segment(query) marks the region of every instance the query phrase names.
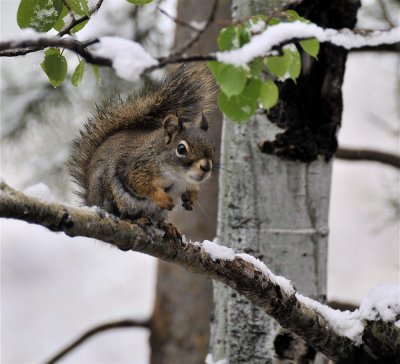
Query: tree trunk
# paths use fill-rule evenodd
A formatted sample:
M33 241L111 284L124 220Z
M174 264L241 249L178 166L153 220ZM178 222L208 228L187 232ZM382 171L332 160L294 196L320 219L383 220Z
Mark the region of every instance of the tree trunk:
M198 275L193 274L178 266L161 260L158 265L156 296L153 318L153 324L151 338L151 364L197 363L203 364L208 351L210 326L209 321L212 310L212 284L210 280ZM213 171L212 179L203 186L200 193L199 204L192 212L180 211L173 221L188 238L199 241L206 239L213 239L216 235L218 188L218 171ZM201 53L207 53L216 50L216 38L223 24L230 21L230 1L221 0L217 9L215 20L193 47L187 50L186 54ZM178 1L177 18L188 23L194 20L200 22L208 18L212 8L213 1L184 0ZM218 149L221 131L222 116L216 109L212 115L208 115L210 122L210 128L209 133L216 139ZM195 35L187 27L177 24L175 42L175 48L179 48L188 42Z
M219 223L217 236L223 245L229 242L234 250L252 254L264 262L275 273L291 279L295 286L307 295L324 301L326 296L327 248L329 198L332 163L329 161L337 147L335 133L340 124L342 109L341 89L347 53L343 50L329 45L322 45L318 62L303 54L302 74L295 85L290 79L280 86L280 101L267 117L265 113L259 112L246 123L239 125L224 119L221 154L221 161L224 169L220 176ZM282 362L311 363L323 360L313 349L292 334L284 330L274 321L233 290L219 283L214 283L215 309L212 327L211 350L214 361L225 359L230 363L263 363ZM337 28L354 26L359 3L339 0L328 2L321 1L303 1L297 8L301 15L322 26ZM284 1L253 0L244 2L233 0L233 15L236 20L259 13L268 14L272 10L286 5Z

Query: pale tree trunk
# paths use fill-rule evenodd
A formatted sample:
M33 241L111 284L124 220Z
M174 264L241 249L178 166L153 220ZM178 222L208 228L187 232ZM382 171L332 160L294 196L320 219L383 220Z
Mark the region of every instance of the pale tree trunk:
M212 280L190 273L180 266L159 260L157 276L156 298L153 316L153 324L151 336L151 364L171 364L178 363L203 364L208 351L210 330L209 321L212 310ZM198 206L192 211L188 212L181 210L173 221L187 237L195 241L214 238L216 234L217 216L218 182L218 171L214 171L212 177L201 190ZM220 0L216 11L215 18L196 44L185 52L189 54L208 53L216 50L216 41L218 33L222 26L230 21L230 0ZM189 23L194 20L200 22L208 18L212 8L213 1L184 0L178 2L177 15L178 19ZM210 127L209 133L215 138L218 149L220 139L222 118L219 111L215 110L209 117ZM175 48L180 48L194 36L194 32L182 25L177 24L175 40Z
M267 117L265 113L260 112L245 124L237 124L224 119L221 154L221 159L224 169L220 177L219 224L217 236L222 245L229 244L236 251L250 253L266 263L271 270L292 280L295 286L307 295L324 302L326 295L327 250L329 196L332 164L329 160L336 148L335 131L340 123L342 108L341 91L346 55L345 51L325 44L321 49L318 63L304 55L302 73L296 85L289 79L280 88L280 102ZM214 287L215 308L212 327L211 350L214 361L225 359L230 363L271 363L284 362L307 363L321 362L323 358L294 335L285 331L273 320L232 289L215 282ZM358 2L333 1L327 4L322 1L304 1L296 8L301 14L320 25L336 28L354 26ZM233 18L240 19L259 13L267 14L288 2L259 0L245 1L233 0ZM276 132L280 132L276 125L289 131L275 143L263 143L275 139Z

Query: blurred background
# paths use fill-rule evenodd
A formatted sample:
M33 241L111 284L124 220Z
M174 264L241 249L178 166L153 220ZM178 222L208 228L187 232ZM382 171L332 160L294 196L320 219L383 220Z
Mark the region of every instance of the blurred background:
M96 241L82 238L69 238L23 222L1 219L1 363L35 363L44 361L85 330L102 323L127 318L147 318L152 316L156 290L157 264L155 259L139 253L125 253ZM97 102L119 90L123 96L141 86L120 80L109 69L101 69L99 84L88 69L81 84L77 89L67 82L53 90L40 67L42 53L38 52L19 58L1 58L1 176L14 188L24 190L39 183L47 184L56 200L76 204L64 164L70 142ZM367 292L380 283L400 283L399 239L400 229L400 175L398 169L378 163L335 160L331 196L328 277L328 300L347 304L356 305ZM348 59L344 84L344 113L339 138L340 145L356 148L366 148L400 154L400 56L397 52L375 52L352 52ZM193 27L201 26L208 17L211 1L203 1L197 12L188 12L189 1L178 5L175 0L158 1L139 9L124 0L105 0L100 10L78 35L80 39L104 35L116 35L140 41L153 56L166 55L171 47L179 48L191 35L190 29L177 27L175 35L175 23L157 8L162 9L170 15L194 20ZM106 332L93 338L66 357L64 363L127 363L144 364L150 361L149 330L126 328ZM400 23L400 5L398 1L371 1L364 1L359 14L358 28L367 29L387 29ZM196 239L212 238L215 230L211 225L216 215L216 204L202 203L203 209L196 212L196 218L184 224L189 237ZM12 39L19 31L16 21L17 0L0 0L1 41ZM229 24L229 1L220 1L215 22L196 49L213 50L218 29ZM78 63L77 57L66 52L70 65ZM216 175L209 188L216 198ZM186 213L178 211L178 220L186 219ZM169 289L179 288L175 277ZM209 295L208 287L199 293ZM172 270L167 264L159 269ZM392 6L390 13L385 6ZM217 113L211 120L218 120Z

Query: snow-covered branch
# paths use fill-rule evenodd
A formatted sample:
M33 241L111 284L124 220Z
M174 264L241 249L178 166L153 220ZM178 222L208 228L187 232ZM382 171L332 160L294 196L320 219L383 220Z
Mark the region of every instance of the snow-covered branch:
M259 260L248 254L237 254L233 250L209 241L198 243L171 239L164 237L164 233L152 227L141 227L128 221L124 221L95 208L78 208L44 201L27 196L9 187L5 182L0 182L0 217L18 219L41 225L53 231L61 231L70 236L85 236L101 240L121 248L145 253L161 259L181 265L190 271L198 273L229 285L274 318L284 327L299 335L312 346L338 363L371 363L400 357L400 329L399 324L400 312L399 287L387 286L379 287L370 294L358 310L351 312L334 310L298 293L287 279L275 275Z
M137 80L142 73L163 67L168 64L185 63L187 62L217 60L224 63L230 63L238 66L246 64L256 57L270 55L285 45L304 39L316 38L321 42L327 42L350 50L378 48L384 45L400 45L400 28L394 28L388 31L367 32L362 34L345 29L341 30L325 29L313 24L299 22L283 23L268 28L260 34L254 36L249 43L237 50L199 55L187 56L181 53L174 53L169 56L156 59L146 52L140 44L129 40L117 37L103 37L83 42L70 38L51 37L36 33L34 37L19 40L0 42L0 57L14 57L42 50L47 47L54 47L65 48L78 54L89 63L105 66L113 67L119 76L130 81Z
M298 21L291 23L282 23L275 26L269 27L262 33L253 37L249 42L239 49L223 52L218 52L216 55L219 62L234 64L238 66L246 64L257 57L268 55L273 49L299 40L306 39L316 38L322 43L328 43L351 50L366 47L378 46L384 44L394 44L400 42L400 27L394 28L388 31L376 31L363 34L346 29L339 30L331 29L325 29L314 24L309 24Z

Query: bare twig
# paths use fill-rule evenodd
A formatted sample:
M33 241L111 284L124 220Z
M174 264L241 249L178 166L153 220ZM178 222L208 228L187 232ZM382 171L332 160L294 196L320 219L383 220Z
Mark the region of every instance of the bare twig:
M178 18L171 15L161 8L159 7L157 7L158 12L159 11L171 20L177 24L187 27L197 32L200 30L189 23L185 22Z
M99 325L92 328L80 335L80 336L58 352L49 359L44 362L47 364L51 364L55 363L65 356L73 350L86 341L90 338L96 335L105 331L122 328L145 328L149 329L151 324L151 319L142 320L138 320L126 319L124 320L114 321Z
M368 346L356 343L347 337L337 333L327 318L315 308L316 303L310 305L290 286L278 285L276 277L247 256L231 252L229 258L215 256L213 252L201 244L178 240L164 237L162 233L150 226L142 227L108 214L98 209L76 208L55 203L48 203L25 195L11 188L4 182L0 182L0 217L17 219L41 225L53 231L62 231L69 236L85 236L104 241L121 248L141 252L180 265L190 271L198 273L226 284L233 288L278 321L282 326L302 337L307 343L337 362L344 363L365 363L386 362L387 354L398 358L400 354L400 329L395 326L394 322L366 321L359 321L364 327L363 337L369 337ZM384 343L385 350L381 351Z
M210 14L204 26L201 30L197 30L197 34L190 40L179 48L174 51L170 56L171 57L178 56L176 55L181 55L189 49L196 43L197 43L200 38L205 31L213 21L215 17L217 8L218 6L218 1L220 0L214 0L214 2L211 9Z
M67 34L70 34L72 29L76 26L84 22L85 21L89 20L89 16L85 15L75 20L73 17L73 19L69 25L64 29L57 34L61 37ZM94 8L90 10L90 13L91 15L99 10L104 0L99 0L96 4Z
M365 149L356 149L344 148L342 147L337 150L336 154L336 158L345 160L362 161L373 162L377 162L394 167L400 169L400 156L395 154L373 150Z

